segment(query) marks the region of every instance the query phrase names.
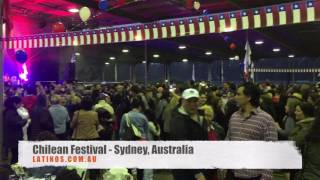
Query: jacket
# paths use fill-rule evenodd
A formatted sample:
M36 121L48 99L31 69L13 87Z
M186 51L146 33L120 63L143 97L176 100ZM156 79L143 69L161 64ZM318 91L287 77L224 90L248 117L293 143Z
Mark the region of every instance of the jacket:
M27 120L21 118L15 109L7 109L4 113L4 145L8 148L17 148L18 146L18 142L19 140L23 140L23 133L22 128L27 122Z
M170 124L170 130L169 136L170 140L208 140L208 136L207 121L204 120L203 116L198 116L199 121L201 122L197 122L190 117L185 111L182 106L177 108L172 112L172 118ZM179 169L177 170L173 170L173 175L175 179L191 180L195 180L197 175L201 173L208 178L208 174L207 170L195 169Z
M304 119L296 123L296 125L292 131L289 137L289 140L292 140L296 142L296 146L300 148L301 150L304 145L305 141L305 137L309 131L313 124L314 120L313 116L308 118Z
M300 171L299 172L296 179L299 180L315 180L320 179L320 153L319 155L320 149L320 142L306 142L304 147L303 150L302 156L303 158L303 169Z
M53 133L54 133L54 127L53 120L49 111L49 110L44 107L40 107L36 106L32 109L31 118L31 122L28 129L28 136L29 140L36 140L36 139L41 132L45 131L49 131Z
M203 116L199 116L200 120L201 118L202 124L195 121L191 119L189 115L184 112L183 108L180 107L175 109L172 113L172 117L170 125L171 132L170 133L170 139L173 140L208 140L207 131L207 123L204 119Z

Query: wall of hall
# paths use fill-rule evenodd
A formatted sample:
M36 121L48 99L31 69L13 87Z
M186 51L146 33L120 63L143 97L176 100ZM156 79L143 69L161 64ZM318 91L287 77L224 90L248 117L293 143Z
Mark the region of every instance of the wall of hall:
M231 81L237 83L243 82L242 81L241 61L231 61L212 61L211 64L203 62L194 62L195 74L195 80L208 80L208 68L211 68L212 78L212 82L219 83L222 81ZM82 59L81 62L77 62L77 78L81 81L115 81L115 72L114 64L104 65L102 62L93 60L94 59L86 60ZM291 59L285 58L279 58L277 59L261 59L255 62L255 67L258 68L320 68L320 59L314 58L295 58ZM306 81L311 82L320 80L317 73L255 73L255 81L263 81L267 80L269 81L286 83L299 81L300 82ZM175 62L170 64L170 80L177 82L185 82L192 79L192 62L182 63L184 62ZM164 71L164 65L159 63L151 63L149 66L148 78L149 82L157 82L165 80ZM130 80L130 64L117 64L118 77L118 81ZM144 64L140 63L135 65L135 78L137 82L144 82L144 73L145 69ZM221 76L223 73L223 80Z

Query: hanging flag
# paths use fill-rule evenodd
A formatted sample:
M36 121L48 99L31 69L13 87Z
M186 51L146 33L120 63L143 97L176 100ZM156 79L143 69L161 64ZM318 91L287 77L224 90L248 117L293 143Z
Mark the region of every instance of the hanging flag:
M173 38L177 36L176 29L176 27L174 21L171 21L170 24L170 30L171 34L170 37Z
M298 3L294 3L292 9L293 7L293 23L300 23L301 21L301 16L300 7Z
M209 33L215 33L216 32L215 29L215 25L214 18L215 17L211 16L209 18Z
M195 25L192 19L190 19L189 22L189 35L195 35Z
M315 11L314 2L312 1L308 1L307 4L307 20L308 22L313 21L315 21Z
M230 15L230 24L231 28L233 31L237 30L237 22L236 15L234 12L230 13L229 17Z
M267 7L266 10L266 16L267 24L266 25L267 27L275 25L273 23L273 16L272 7Z
M192 64L192 80L195 81L195 66L196 65Z
M167 33L168 35L167 31L167 28L165 23L162 23L161 27L162 26L161 28L162 38L167 38L168 37Z
M261 23L260 10L259 9L255 9L254 12L254 28L260 28L261 27Z
M144 26L145 36L145 40L149 40L150 38L150 31L148 25L146 25Z
M222 15L219 15L219 28L220 28L219 32L225 32L226 30L225 31L226 27L226 24L224 14L220 14Z
M199 34L205 34L205 25L202 17L200 17L199 20Z
M185 26L185 22L182 20L180 20L179 23L180 25L179 26L180 36L185 36L186 34Z
M253 77L252 75L255 73L251 73L251 76L250 74L249 69L254 67L252 67L251 54L251 50L250 45L248 39L245 46L246 53L244 59L244 78L247 82L249 80L249 76L253 81Z
M248 12L246 11L244 11L240 14L242 14L242 29L248 29L249 27L249 23Z
M286 23L286 18L287 20L286 16L286 12L285 7L284 5L280 5L279 8L278 12L279 10L279 25L285 25Z

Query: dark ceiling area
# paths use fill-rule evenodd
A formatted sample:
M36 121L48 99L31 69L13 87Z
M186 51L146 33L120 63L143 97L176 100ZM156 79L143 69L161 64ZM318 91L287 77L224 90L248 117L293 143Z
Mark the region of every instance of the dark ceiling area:
M155 40L144 42L136 42L77 47L75 51L80 53L81 58L93 59L101 59L102 62L111 61L116 61L126 63L141 63L147 54L148 61L154 62L165 62L180 61L183 59L187 59L191 61L202 61L225 60L238 56L242 61L245 51L244 49L247 38L249 40L252 50L252 55L253 59L286 57L290 55L297 57L319 57L318 45L320 42L320 26L319 22L305 24L291 25L243 31L215 34L169 39ZM12 16L25 16L33 19L40 23L45 21L46 27L55 22L60 21L64 23L68 31L80 30L84 28L94 28L142 22L149 22L171 18L195 16L203 14L203 9L210 13L216 13L256 7L289 2L294 2L287 0L202 0L200 10L195 10L192 6L193 1L185 0L108 0L109 8L107 12L101 11L98 6L99 0L31 0L27 1L19 0L10 0L10 10ZM90 7L92 14L91 18L87 24L81 23L78 13L70 13L67 9L74 8L80 8L84 6ZM231 43L235 44L236 48L232 50L229 47ZM280 52L273 52L273 48L280 48ZM123 53L122 49L128 49L130 53ZM154 58L153 54L158 54L160 58ZM258 40L263 41L263 44L256 44ZM184 49L178 49L182 45L187 47ZM110 60L109 57L115 57L115 60ZM213 54L205 54L208 50Z

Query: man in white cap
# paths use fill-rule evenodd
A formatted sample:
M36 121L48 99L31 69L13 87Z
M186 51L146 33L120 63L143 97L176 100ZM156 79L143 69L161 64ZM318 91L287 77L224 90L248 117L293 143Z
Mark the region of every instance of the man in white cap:
M195 89L190 88L183 91L182 96L182 100L181 105L172 112L170 139L173 140L207 140L208 136L207 135L207 126L206 122L203 117L202 113L199 113L198 104L199 92ZM192 169L186 170L182 169L172 170L175 180L205 180L205 170L197 169Z

